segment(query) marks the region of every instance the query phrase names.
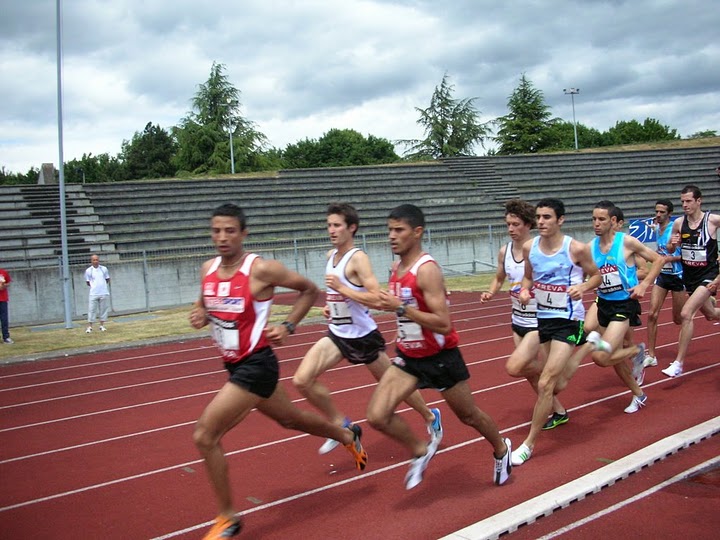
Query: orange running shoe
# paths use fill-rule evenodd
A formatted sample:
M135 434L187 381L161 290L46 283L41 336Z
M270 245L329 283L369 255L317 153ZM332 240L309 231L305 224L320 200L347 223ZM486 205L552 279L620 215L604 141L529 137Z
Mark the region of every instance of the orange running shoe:
M368 461L368 456L361 443L362 431L359 425L352 424L349 429L354 433L353 440L350 444L344 445L351 454L355 460L356 468L361 471L365 469Z
M203 538L203 540L220 540L225 538L229 538L238 534L242 528L242 523L238 520L228 518L221 515L215 519L215 523Z

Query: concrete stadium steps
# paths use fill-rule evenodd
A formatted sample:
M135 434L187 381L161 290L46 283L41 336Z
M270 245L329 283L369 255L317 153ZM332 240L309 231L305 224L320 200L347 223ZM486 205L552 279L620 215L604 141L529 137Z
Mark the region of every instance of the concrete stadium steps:
M62 252L59 185L15 185L3 187L0 203L0 228L4 231L0 241L0 255L6 268L32 266L34 260L46 258L53 259L60 256ZM85 260L93 251L114 251L114 247L109 242L109 237L81 186L77 185L67 185L65 191L66 228L69 256L82 256Z
M521 197L533 203L545 196L559 197L567 204L567 223L589 225L591 209L598 200L609 198L621 207L628 218L651 216L655 199L665 196L677 204L682 185L696 183L704 192L704 209L720 210L720 183L714 171L720 162L720 146L635 152L577 153L452 158L438 162L381 166L286 170L272 176L197 180L146 181L65 186L70 255L84 260L91 251L112 254L143 251L156 252L171 250L212 251L207 224L212 209L224 202L236 202L246 210L250 231L249 244L273 243L282 248L296 241L326 242L325 213L328 202L348 201L359 209L361 217L360 234L385 234L387 212L398 203L415 203L425 211L429 229L464 232L503 224L503 204L508 198ZM59 197L58 186L1 186L0 191L0 226L4 233L0 241L0 256L6 266L34 264L34 258L56 258L60 253Z

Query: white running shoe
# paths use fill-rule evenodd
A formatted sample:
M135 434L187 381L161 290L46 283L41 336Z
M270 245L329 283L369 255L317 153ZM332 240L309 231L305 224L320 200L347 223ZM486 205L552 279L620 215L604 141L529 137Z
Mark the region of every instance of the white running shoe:
M444 435L443 425L442 427L441 411L437 408L429 409L433 413L434 419L432 423L426 425L428 433L433 441L434 441L438 447Z
M514 466L519 466L523 464L528 460L529 460L532 454L532 450L525 444L523 443L516 450L511 453L511 464Z
M683 372L683 365L679 361L675 360L665 369L661 370L662 373L667 376L673 378L680 376Z
M632 370L632 374L638 384L642 384L642 380L644 379L644 361L646 348L644 343L640 343L638 346L639 351L633 358L632 363L633 365Z
M507 481L511 473L512 469L511 457L512 453L512 444L509 438L505 438L504 441L507 447L505 454L500 458L494 458L494 483L497 485L502 485Z
M629 406L623 410L624 412L630 414L637 412L640 408L646 405L647 399L647 395L643 394L642 396L638 397L639 396L634 396Z
M437 450L437 443L432 439L428 444L426 454L422 456L413 459L410 464L409 469L405 477L405 484L406 490L412 489L421 483L423 479L423 474Z
M655 356L647 355L646 355L643 362L644 367L654 367L658 365L657 359Z
M340 442L330 438L328 438L321 446L318 451L321 456L330 452L340 445ZM346 417L343 422L342 425L343 428L348 428L352 425L350 419Z
M105 332L106 330L105 326L101 325L99 328L101 332Z
M92 327L88 327L85 332L86 333L88 334L92 332Z
M586 336L586 341L590 342L593 346L593 350L608 353L608 354L612 353L612 348L610 344L602 339L600 334L596 331L592 331Z

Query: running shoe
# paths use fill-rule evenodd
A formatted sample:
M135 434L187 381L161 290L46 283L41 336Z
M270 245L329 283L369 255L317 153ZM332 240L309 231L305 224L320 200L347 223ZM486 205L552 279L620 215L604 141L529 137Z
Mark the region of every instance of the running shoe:
M665 369L661 370L662 373L667 376L673 378L680 376L683 372L683 366L681 362L675 360Z
M507 481L511 473L512 469L511 457L512 453L512 444L509 438L505 438L504 441L506 445L507 449L504 455L500 458L494 457L494 483L497 485L502 485Z
M328 453L335 449L340 443L334 439L328 438L321 446L318 451L319 455L323 455ZM348 428L352 425L350 419L346 417L343 421L342 426L344 428Z
M422 456L414 458L411 462L407 473L405 477L405 484L406 490L412 489L421 483L423 479L423 474L437 450L437 443L432 439L427 446L426 454Z
M586 336L586 341L590 342L593 346L593 350L603 352L610 354L612 352L612 348L610 344L606 341L602 339L600 334L596 331L592 331Z
M106 329L102 324L99 328L101 332L105 332L106 330Z
M638 386L642 386L644 382L645 372L644 366L639 377L635 378L635 380L638 385Z
M368 461L368 456L361 443L362 431L361 426L353 424L349 428L353 433L353 441L345 446L347 450L351 453L355 461L356 468L361 471L365 469Z
M648 396L645 394L639 397L638 396L634 396L629 406L623 410L624 412L630 414L637 412L641 408L646 405L647 400Z
M441 412L439 408L434 408L429 410L434 414L434 420L429 424L427 424L427 430L432 440L439 446L444 434L441 417Z
M525 444L523 442L518 449L512 452L511 457L511 464L514 466L519 466L523 464L528 460L529 460L532 454L532 450Z
M561 413L554 412L553 414L544 425L542 428L544 430L549 430L553 429L558 426L567 423L569 420L569 416L567 412Z
M220 540L225 538L229 538L238 534L242 528L242 523L238 520L228 518L224 516L218 516L215 520L214 524L208 532L203 538L203 540Z
M92 327L88 327L85 332L86 333L88 334L92 332Z
M658 365L657 358L648 354L646 354L646 355L643 362L644 367L654 367Z
M644 377L643 373L644 367L644 361L646 348L644 343L640 343L638 346L639 351L635 356L632 361L633 366L632 371L633 378L641 385L641 381Z
M15 342L9 337L3 339L3 343L8 344L12 344Z

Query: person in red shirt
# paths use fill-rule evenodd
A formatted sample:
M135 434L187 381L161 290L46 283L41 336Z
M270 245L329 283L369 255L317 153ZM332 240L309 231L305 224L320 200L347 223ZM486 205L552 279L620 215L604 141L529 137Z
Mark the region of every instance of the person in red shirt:
M194 441L203 458L219 507L219 514L204 540L227 538L238 534L242 526L232 501L227 462L221 443L223 436L244 419L255 408L284 427L340 441L353 456L357 469L363 470L367 463L367 455L361 444L361 429L356 425L346 428L336 425L317 414L299 409L292 404L282 385L278 384L279 374L278 361L270 345L280 345L312 307L320 290L313 282L287 268L278 260L266 260L244 250L243 244L248 232L243 211L235 204L225 204L215 210L211 219L211 234L218 256L205 262L201 268L201 295L190 315L190 323L195 329L211 324L213 338L220 351L230 378L204 410L195 427ZM299 295L285 321L278 325L267 325L275 287L298 291Z
M428 442L417 437L400 415L395 413L397 406L418 388L434 388L440 391L455 415L464 423L476 429L494 449L493 481L498 485L505 483L511 472L511 441L502 438L493 419L475 404L468 383L469 373L458 348L459 338L452 324L442 270L432 257L422 250L422 239L425 227L424 213L415 205L405 204L392 209L388 218L389 239L392 251L401 258L393 266L387 291L381 291L377 308L396 313L398 328L396 341L397 355L381 378L368 406L367 420L375 428L404 445L414 455L404 481L406 489L412 489L422 481L425 469L437 450L437 441L432 439Z
M5 270L0 268L0 324L2 332L2 342L6 344L10 344L14 343L10 336L9 329L9 300L8 287L12 280L9 273Z

